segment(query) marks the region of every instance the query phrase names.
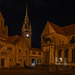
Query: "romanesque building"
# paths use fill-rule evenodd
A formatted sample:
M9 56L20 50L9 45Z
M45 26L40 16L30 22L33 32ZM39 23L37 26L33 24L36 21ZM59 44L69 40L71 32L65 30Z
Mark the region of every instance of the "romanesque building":
M5 67L16 67L17 66L24 67L25 65L30 66L32 63L32 65L35 64L33 65L37 64L41 64L42 60L42 51L39 49L35 48L31 48L31 35L32 31L31 24L29 21L27 9L27 6L26 9L26 13L24 21L22 28L22 36L16 35L12 36L8 36L8 26L4 25L4 21L5 21L3 16L2 15L0 11L0 68Z
M70 26L61 27L55 24L48 21L42 33L41 38L41 48L43 51L43 64L50 65L50 64L59 65L66 65L75 66L75 24L69 25Z

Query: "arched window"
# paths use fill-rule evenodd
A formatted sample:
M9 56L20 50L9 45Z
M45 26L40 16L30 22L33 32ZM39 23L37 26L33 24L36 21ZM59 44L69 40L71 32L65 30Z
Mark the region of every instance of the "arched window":
M70 41L70 43L75 43L75 37L74 35Z
M58 53L58 61L61 62L62 60L61 55L61 51L63 50L59 50Z
M65 52L65 61L68 61L68 53L69 49L66 49Z
M35 67L35 59L33 57L31 60L31 66L34 67Z
M39 59L37 59L37 64L41 64L41 60Z

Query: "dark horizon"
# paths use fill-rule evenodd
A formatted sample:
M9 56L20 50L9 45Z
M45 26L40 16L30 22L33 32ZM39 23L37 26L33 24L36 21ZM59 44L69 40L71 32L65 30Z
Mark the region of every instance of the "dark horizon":
M75 23L75 10L74 12L75 8L74 3L73 1L65 1L53 0L49 0L51 1L47 0L46 1L44 0L20 0L22 1L15 0L9 1L11 0L3 1L5 0L0 0L0 6L2 14L5 19L5 25L8 25L9 34L10 36L13 35L17 35L15 34L21 35L21 31L23 23L25 17L26 5L27 2L28 6L28 14L30 21L31 19L32 27L32 47L39 48L41 47L41 41L40 37L43 30L45 26L47 21L53 22L53 23L57 24L57 25L62 27L65 26L70 25L74 23Z

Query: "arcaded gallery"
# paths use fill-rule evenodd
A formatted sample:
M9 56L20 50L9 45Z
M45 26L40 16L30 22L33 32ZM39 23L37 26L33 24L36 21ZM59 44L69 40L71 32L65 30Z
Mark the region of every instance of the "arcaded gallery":
M48 64L61 65L66 65L75 66L75 24L70 25L63 27L61 27L51 22L47 21L47 23L42 33L41 38L41 49L43 49L43 64L50 65Z

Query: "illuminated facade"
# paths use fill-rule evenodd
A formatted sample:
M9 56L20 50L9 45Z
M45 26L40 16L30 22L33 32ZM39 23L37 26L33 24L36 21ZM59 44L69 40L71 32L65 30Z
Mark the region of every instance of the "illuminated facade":
M55 24L48 21L42 33L41 38L41 48L43 51L43 64L50 65L50 64L59 65L66 65L75 66L75 24L69 25L70 26L61 27Z
M4 19L0 11L0 68L5 67L9 67L7 68L12 67L16 67L17 66L24 67L24 65L30 66L33 58L35 60L35 64L42 63L42 51L39 49L35 48L31 48L31 32L32 34L31 23L29 21L27 9L27 6L26 9L26 13L22 29L22 36L15 35L13 36L8 36L8 26L4 26ZM34 53L35 51L35 55Z

